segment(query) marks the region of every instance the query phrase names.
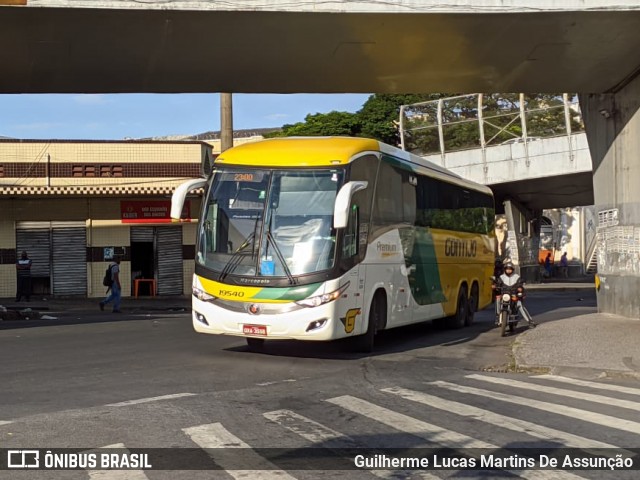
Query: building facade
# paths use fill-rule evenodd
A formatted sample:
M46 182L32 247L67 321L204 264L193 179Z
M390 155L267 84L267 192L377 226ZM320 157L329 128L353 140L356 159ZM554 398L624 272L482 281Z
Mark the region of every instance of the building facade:
M0 297L13 297L17 285L15 263L21 251L27 251L32 261L32 287L34 295L102 297L106 289L102 284L103 275L114 255L120 255L123 296L133 295L134 279L155 280L157 295L181 295L190 293L194 264L196 224L201 202L197 194L186 201L182 222L172 222L169 216L171 195L175 187L187 179L200 176L201 166L212 162L214 155L211 145L203 142L113 141L38 141L1 139L0 144ZM150 294L151 282L142 282L139 294Z

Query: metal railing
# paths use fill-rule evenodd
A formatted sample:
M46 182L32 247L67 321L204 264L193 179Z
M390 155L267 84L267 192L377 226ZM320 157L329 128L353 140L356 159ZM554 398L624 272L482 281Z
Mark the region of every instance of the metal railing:
M485 149L491 146L499 145L522 144L526 152L531 143L544 138L566 136L568 141L568 151L571 156L575 146L571 135L585 130L576 94L521 94L472 94L445 98L401 106L399 124L401 143L401 148L420 155L440 154L444 157L446 153L470 149Z

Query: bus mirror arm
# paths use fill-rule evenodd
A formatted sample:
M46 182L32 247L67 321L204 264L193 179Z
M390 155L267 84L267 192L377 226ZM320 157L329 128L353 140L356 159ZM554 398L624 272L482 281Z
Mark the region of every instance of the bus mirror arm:
M185 200L188 193L195 189L204 187L207 183L207 178L197 178L185 182L176 187L172 195L170 215L172 219L180 220Z
M350 181L341 187L336 197L334 208L334 214L333 225L335 229L344 228L347 226L349 215L349 208L353 194L368 187L368 182L364 181Z

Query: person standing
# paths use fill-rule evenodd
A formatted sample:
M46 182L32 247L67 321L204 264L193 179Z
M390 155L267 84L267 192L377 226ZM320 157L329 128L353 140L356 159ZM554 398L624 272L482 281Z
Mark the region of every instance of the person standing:
M120 264L121 260L120 257L114 257L114 261L110 265L111 281L111 286L107 289L107 293L112 292L106 298L99 303L100 308L103 312L105 305L113 301L113 313L121 313L120 307L121 297L121 284L119 275L120 271Z
M568 265L567 252L564 252L562 256L561 255L560 266L560 270L562 278L568 278Z
M551 253L549 252L546 257L544 262L545 274L546 277L549 278L553 275L552 274Z
M29 259L26 251L21 251L21 258L16 262L17 278L17 285L16 302L19 302L23 295L28 303L30 301L31 289L31 272L32 260Z

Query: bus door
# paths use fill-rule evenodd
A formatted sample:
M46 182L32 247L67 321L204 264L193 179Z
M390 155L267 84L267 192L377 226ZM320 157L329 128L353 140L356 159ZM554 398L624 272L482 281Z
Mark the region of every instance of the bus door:
M363 304L365 288L366 265L362 264L360 260L365 256L363 250L366 244L366 236L359 221L359 207L354 202L351 206L347 225L343 232L340 253L341 268L346 271L344 275L344 280L350 283L341 300L340 318L345 328L345 333L350 334L354 332L357 322L361 322L364 314Z

